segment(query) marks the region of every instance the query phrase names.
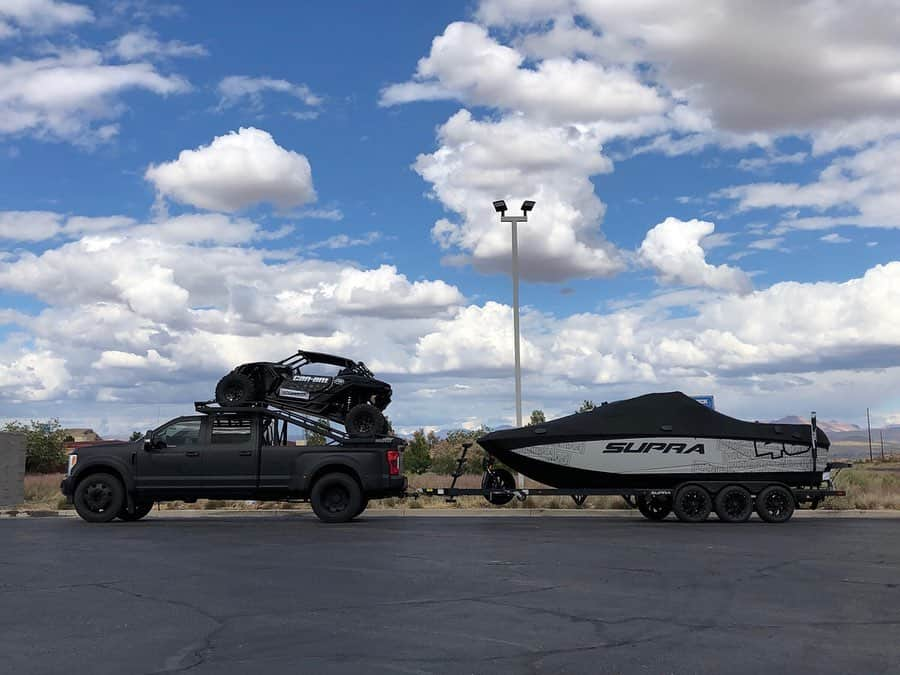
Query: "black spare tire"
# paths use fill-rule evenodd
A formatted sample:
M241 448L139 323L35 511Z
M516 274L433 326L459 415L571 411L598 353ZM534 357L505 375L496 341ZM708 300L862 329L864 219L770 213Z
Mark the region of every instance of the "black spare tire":
M482 481L482 489L486 490L485 499L493 505L502 506L509 502L513 499L514 495L509 491L514 489L516 485L514 476L507 469L499 468L484 473ZM501 490L504 492L490 492L493 490Z
M374 406L368 403L362 403L357 405L350 409L345 419L345 427L349 435L353 437L370 437L387 433L387 422L381 410Z
M649 520L658 521L664 520L668 516L672 509L672 498L666 495L651 495L640 495L637 499L637 508L642 515Z
M246 374L233 372L224 376L217 384L215 394L217 402L224 407L239 407L251 403L257 399L256 385L252 378Z

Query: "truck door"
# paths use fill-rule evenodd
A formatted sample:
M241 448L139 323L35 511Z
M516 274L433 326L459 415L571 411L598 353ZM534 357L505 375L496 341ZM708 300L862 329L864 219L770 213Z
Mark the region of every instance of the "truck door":
M226 496L250 495L256 488L258 472L259 448L257 425L258 415L232 414L218 414L209 416L209 443L204 450L202 461L202 480L205 493Z
M162 495L193 491L200 487L203 428L203 417L178 417L153 432L151 436L152 448L137 451L136 459L136 486L139 491Z

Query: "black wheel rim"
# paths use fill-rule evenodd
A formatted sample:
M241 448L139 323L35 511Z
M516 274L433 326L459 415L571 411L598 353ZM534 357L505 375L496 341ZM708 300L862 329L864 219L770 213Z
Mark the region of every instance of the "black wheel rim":
M733 491L726 494L723 501L724 511L726 515L732 518L739 518L745 514L748 501L745 495L737 491Z
M788 510L788 502L787 495L778 490L769 493L765 499L765 508L767 513L774 518L779 518L784 516Z
M83 501L85 505L91 512L102 513L108 510L113 500L113 491L111 487L104 482L93 482L86 487L83 494Z
M323 495L323 505L326 511L333 514L340 513L347 510L350 500L350 495L348 490L344 486L336 485L326 489Z
M357 427L358 431L362 434L371 434L375 428L374 419L371 415L367 415L360 418L357 423Z
M682 508L685 514L692 518L702 516L706 511L707 501L705 495L697 489L686 492L682 498L681 502Z
M243 390L239 387L235 386L227 388L224 393L224 397L227 402L232 403L241 400L243 397Z
M660 515L664 513L668 514L668 506L664 503L657 499L651 499L646 502L645 507L650 514L655 515Z

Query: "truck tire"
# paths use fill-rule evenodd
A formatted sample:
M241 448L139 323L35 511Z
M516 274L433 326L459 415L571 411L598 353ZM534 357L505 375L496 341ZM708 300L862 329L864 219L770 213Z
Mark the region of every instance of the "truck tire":
M662 521L672 512L672 502L671 498L660 496L649 496L642 495L637 498L637 507L639 511L645 518L655 521Z
M366 509L368 505L369 501L367 498L363 498L358 512L357 511L356 516L358 516L362 514Z
M104 523L109 522L116 518L125 505L125 493L123 485L119 478L109 473L93 473L83 478L76 486L73 499L75 508L78 514L83 520L93 523Z
M124 505L117 516L120 520L127 522L135 522L145 517L152 509L154 505L154 501L142 501L140 502L135 502L133 513L129 513L127 509L127 505Z
M216 401L223 407L239 407L251 403L257 399L257 388L253 379L245 374L232 372L221 378L216 387L215 393Z
M348 433L352 437L370 437L386 433L387 429L387 423L382 411L373 405L366 403L356 405L350 409L345 419L345 427Z
M681 487L676 491L673 501L673 509L677 518L683 522L699 523L707 519L712 510L712 499L708 491L700 485L694 484L688 484Z
M363 497L361 487L354 478L346 474L337 472L324 475L318 479L313 486L310 497L312 508L319 519L327 523L339 523L348 522L361 512Z
M719 519L724 522L735 523L746 522L753 512L754 504L752 496L746 488L738 485L731 485L724 488L717 493L714 502L715 511Z
M793 493L785 487L780 485L771 485L764 488L756 497L756 511L760 518L769 523L781 523L786 522L792 517L795 507L795 502Z
M507 469L499 468L492 471L487 471L483 474L482 483L482 489L487 490L502 490L506 491L513 490L516 486L515 478ZM485 495L485 499L493 505L498 506L505 505L513 499L513 494L506 492L504 493L489 493Z

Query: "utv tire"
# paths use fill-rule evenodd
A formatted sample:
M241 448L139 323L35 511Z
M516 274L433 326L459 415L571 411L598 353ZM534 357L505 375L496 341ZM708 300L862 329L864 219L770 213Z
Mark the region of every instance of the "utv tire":
M688 484L681 487L676 491L673 501L673 509L677 518L683 522L699 523L707 519L712 510L712 499L709 493L702 486L695 484Z
M795 502L793 493L785 487L780 485L771 485L764 488L756 497L756 511L760 518L769 523L781 523L786 522L792 517L795 507Z
M224 376L217 385L215 393L216 401L223 407L240 407L254 401L258 398L256 385L252 378L245 374L232 372Z
M736 485L732 485L724 488L717 493L714 502L715 511L718 517L722 522L735 523L747 522L753 512L754 504L752 496L746 488Z
M387 422L381 410L371 404L366 403L359 404L350 409L345 419L345 427L348 433L352 437L370 437L387 433Z
M134 513L129 513L127 509L127 505L123 506L117 517L121 520L127 522L134 522L142 519L151 511L154 505L153 501L147 502L136 502L134 506Z
M125 502L125 493L123 485L120 479L112 474L104 473L95 473L87 476L80 481L76 487L73 500L75 508L79 516L87 522L96 523L104 523L109 522L116 518L123 509Z
M363 497L361 487L354 478L344 473L329 473L318 479L313 486L310 498L312 507L317 517L325 523L339 523L348 522L361 512Z
M482 489L487 490L503 490L507 491L515 489L516 484L515 479L509 470L500 468L492 471L484 473L482 481ZM501 506L507 504L513 499L514 495L508 492L502 493L496 493L490 492L485 495L485 499L494 506Z
M637 508L642 515L649 520L656 521L662 521L672 512L672 502L671 498L662 496L646 496L642 495L637 498Z

